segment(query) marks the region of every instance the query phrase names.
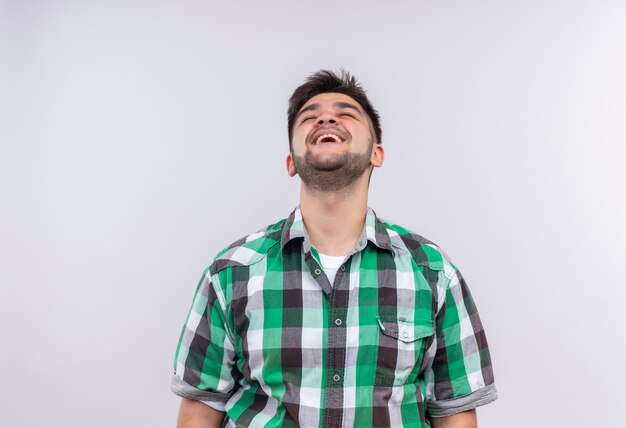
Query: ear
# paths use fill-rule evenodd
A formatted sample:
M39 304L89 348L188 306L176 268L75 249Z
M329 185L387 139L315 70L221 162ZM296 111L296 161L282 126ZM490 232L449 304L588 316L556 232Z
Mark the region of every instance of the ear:
M291 177L295 176L297 173L293 159L292 155L293 154L289 153L286 158L286 166L288 174Z
M377 167L383 166L382 165L384 161L384 149L382 145L380 144L375 144L372 153L370 160L370 164L374 167L379 168Z

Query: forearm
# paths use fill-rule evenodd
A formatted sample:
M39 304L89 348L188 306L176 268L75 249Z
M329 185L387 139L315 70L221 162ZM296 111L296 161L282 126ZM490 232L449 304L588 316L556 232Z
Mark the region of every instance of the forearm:
M431 426L434 428L477 428L477 424L476 413L475 409L463 412L451 416L436 418L431 418Z
M183 398L180 405L177 428L220 428L224 417L224 412L219 411L199 401Z

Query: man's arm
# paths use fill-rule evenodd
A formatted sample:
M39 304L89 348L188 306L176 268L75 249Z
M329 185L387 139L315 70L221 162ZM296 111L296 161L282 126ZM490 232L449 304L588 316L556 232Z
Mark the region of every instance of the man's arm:
M477 428L476 409L471 410L455 414L450 416L433 418L431 420L431 424L433 428Z
M182 398L181 405L180 405L177 428L220 428L224 417L225 413L217 410L199 401L186 398Z

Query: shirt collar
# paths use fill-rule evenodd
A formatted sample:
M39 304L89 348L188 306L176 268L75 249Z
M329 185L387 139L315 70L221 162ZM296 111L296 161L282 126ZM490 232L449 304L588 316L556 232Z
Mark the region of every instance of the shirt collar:
M393 254L395 253L392 247L391 240L385 226L372 209L368 207L364 226L356 246L350 254L355 253L364 249L368 241L377 246L378 248L389 251ZM301 211L298 205L286 220L282 230L281 241L281 251L284 251L285 246L291 241L298 238L303 239L303 249L305 253L311 251L311 244L303 222Z

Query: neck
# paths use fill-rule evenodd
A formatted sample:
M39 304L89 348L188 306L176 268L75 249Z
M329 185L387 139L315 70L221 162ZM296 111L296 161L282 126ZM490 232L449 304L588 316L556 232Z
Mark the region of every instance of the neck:
M333 192L327 192L311 189L302 184L301 191L300 204L303 220L311 243L320 253L337 256L345 255L354 248L365 223L368 195L368 174L364 174L352 187Z

